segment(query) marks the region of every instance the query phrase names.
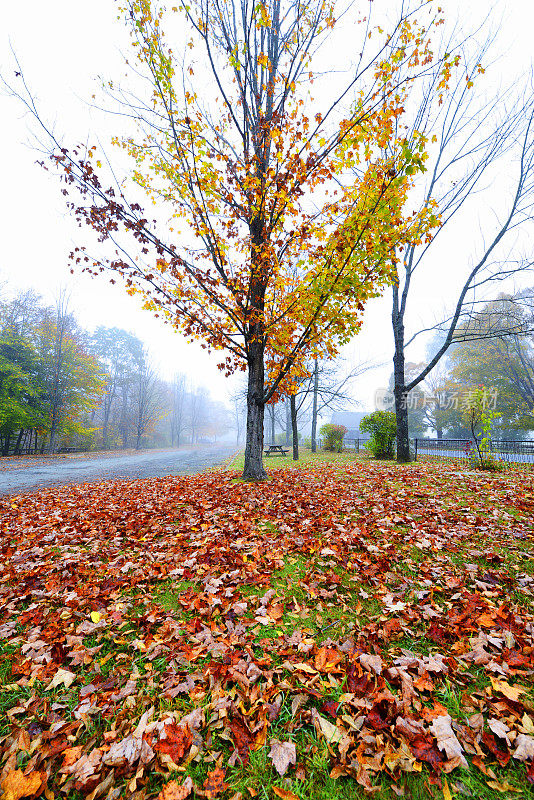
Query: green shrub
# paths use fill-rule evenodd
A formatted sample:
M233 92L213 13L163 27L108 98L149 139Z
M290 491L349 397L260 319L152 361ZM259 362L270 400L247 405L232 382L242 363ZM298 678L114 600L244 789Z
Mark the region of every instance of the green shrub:
M376 458L389 459L394 458L394 446L396 435L396 417L394 412L384 411L376 411L360 420L360 432L370 433L371 439L364 445Z
M470 429L476 446L472 447L468 442L467 453L473 467L485 470L497 472L503 471L505 467L504 461L496 456L491 451L491 432L494 421L500 414L488 408L488 393L484 384L480 384L470 392L464 411L464 418Z
M343 448L343 438L348 429L342 425L336 425L331 423L327 423L322 426L319 432L323 438L323 449L332 452L341 452Z

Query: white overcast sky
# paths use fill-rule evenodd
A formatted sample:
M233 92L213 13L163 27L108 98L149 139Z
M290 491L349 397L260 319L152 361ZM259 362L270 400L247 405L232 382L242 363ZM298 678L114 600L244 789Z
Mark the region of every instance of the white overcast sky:
M35 164L38 155L29 145L32 124L14 100L0 93L0 141L1 175L0 210L0 284L4 279L11 289L34 287L50 303L61 287L70 289L72 306L81 323L90 330L99 324L126 328L145 341L165 378L177 371L187 372L196 384L208 386L214 396L227 397L229 382L216 370L217 356L210 356L197 345L187 344L179 335L139 308L139 302L105 280L69 274L68 254L76 243L77 229L65 208L55 177ZM10 80L15 78L10 45L16 51L28 82L40 103L42 113L71 144L87 138L93 143L101 127L100 118L85 105L99 84L98 76L115 77L122 69L120 50L127 50L127 38L122 24L117 20L115 0L47 0L21 0L3 4L0 37L0 71ZM529 71L532 61L533 0L502 0L494 4L495 19L503 19L499 33L500 73L504 85ZM391 334L389 316L389 295L369 305L364 330L347 349L347 361L370 358L388 365L364 378L355 395L367 407L371 407L374 388L386 384L391 370ZM425 312L438 315L451 299L462 273L462 263L452 263L444 252L442 261L419 289L414 304L423 321ZM489 10L488 0L444 0L441 4L449 19L458 17L467 30L483 21ZM463 233L467 250L472 243L470 226ZM374 0L374 5L389 4L390 0Z

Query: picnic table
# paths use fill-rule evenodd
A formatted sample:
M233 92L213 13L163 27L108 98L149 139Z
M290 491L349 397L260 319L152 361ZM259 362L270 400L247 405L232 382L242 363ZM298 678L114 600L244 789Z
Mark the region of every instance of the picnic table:
M285 449L282 445L270 444L268 448L264 451L266 456L278 454L284 456L289 452L289 449Z

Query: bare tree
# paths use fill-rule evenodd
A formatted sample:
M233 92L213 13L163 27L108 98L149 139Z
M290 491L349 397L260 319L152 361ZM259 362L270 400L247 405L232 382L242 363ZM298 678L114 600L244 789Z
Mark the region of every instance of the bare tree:
M136 450L140 449L142 438L164 414L164 407L162 385L154 369L148 362L146 355L143 351L142 359L138 366L135 391L135 422Z
M202 427L206 420L208 400L208 395L205 388L201 387L189 392L187 401L188 405L187 413L188 417L188 425L190 432L190 436L191 444L198 443L202 431Z
M175 374L170 390L171 410L170 416L171 438L171 444L174 446L180 446L181 438L186 428L186 376L182 374Z
M128 378L132 379L137 365L143 361L142 350L143 346L141 341L124 330L116 328L108 328L101 326L94 333L92 339L93 349L106 372L106 387L99 413L102 426L102 448L106 450L109 444L110 422L121 393L121 388L125 390L123 400L127 400L128 393L127 388Z
M395 408L397 421L397 460L404 463L410 460L407 395L427 377L454 342L477 338L477 330L467 323L474 315L480 294L533 265L532 259L520 257L513 260L504 249L507 241L531 218L534 211L534 105L531 92L526 99L513 98L510 92L501 93L501 99L484 100L472 87L482 63L489 57L490 41L474 49L470 39L457 50L462 60L446 102L437 105L435 88L440 79L439 70L429 79L414 117L414 127L428 132L435 137L435 149L428 169L423 201L430 211L441 216L442 224L432 239L408 246L402 254L397 269L397 281L393 284L391 317L394 343L393 363ZM515 182L505 210L494 213L481 238L481 244L474 250L468 249L465 255L465 265L453 311L447 318L407 336L406 331L408 305L414 289L414 278L432 267L431 257L436 255L446 229L453 220L462 219L462 212L468 211L468 200L484 190L483 181L492 182L496 168L504 166ZM409 381L405 374L405 351L420 334L436 329L442 332L441 344ZM448 275L436 275L436 286L446 285Z

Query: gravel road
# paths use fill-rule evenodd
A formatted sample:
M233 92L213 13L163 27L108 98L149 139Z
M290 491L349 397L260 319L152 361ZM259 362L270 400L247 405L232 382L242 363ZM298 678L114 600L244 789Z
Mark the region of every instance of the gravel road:
M76 484L117 479L134 479L196 473L221 463L235 451L235 446L222 444L190 450L182 449L159 451L147 451L124 456L80 459L59 459L39 460L21 468L0 470L0 495L14 494L53 485Z

